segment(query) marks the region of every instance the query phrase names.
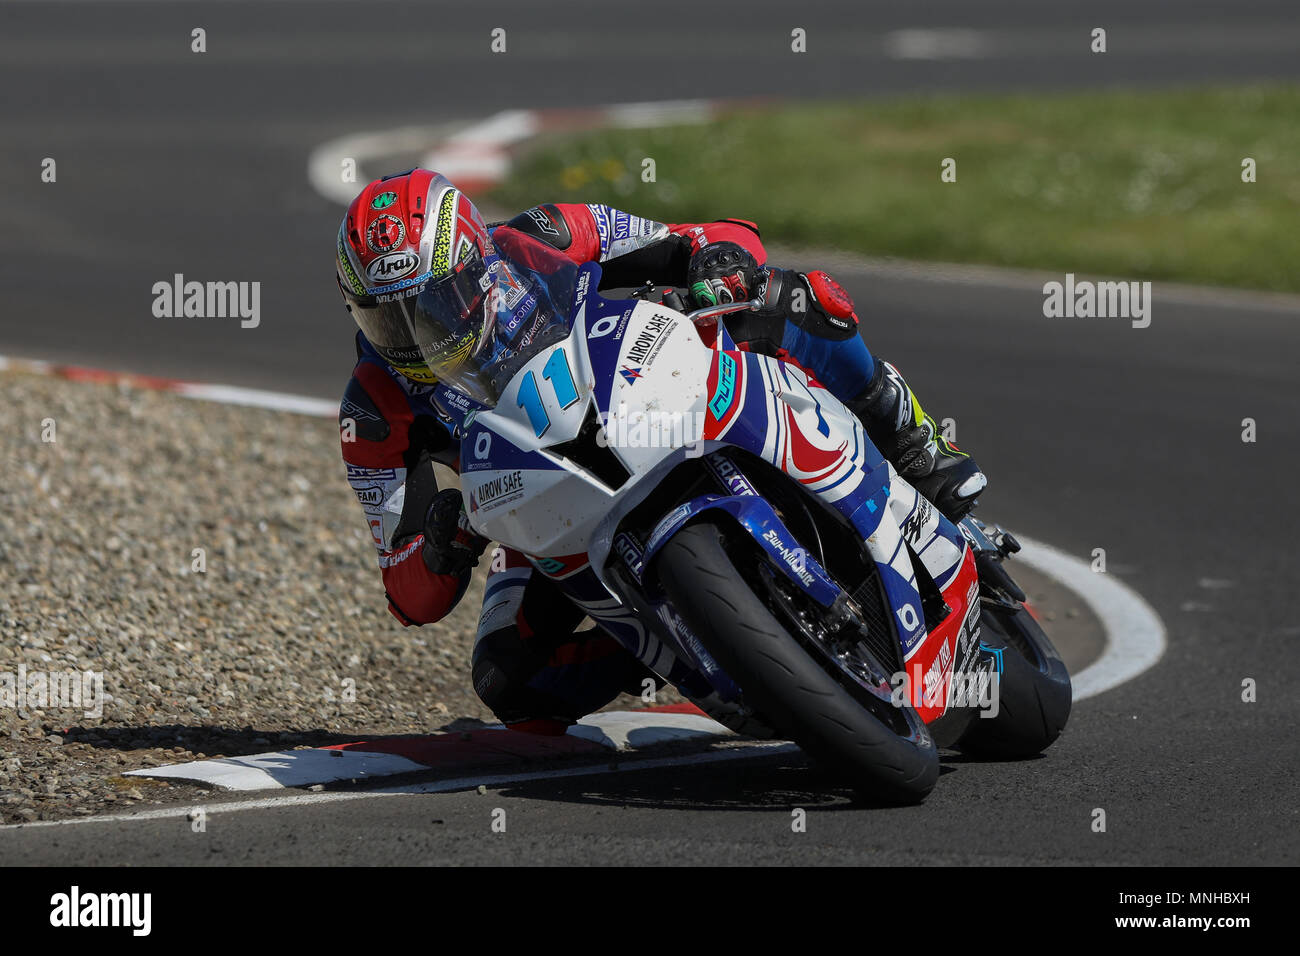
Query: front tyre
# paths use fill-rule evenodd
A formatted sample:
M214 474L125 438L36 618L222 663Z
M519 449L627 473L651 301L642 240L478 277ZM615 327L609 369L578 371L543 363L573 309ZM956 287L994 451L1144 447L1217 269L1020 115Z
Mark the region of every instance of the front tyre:
M1057 739L1068 720L1072 702L1072 686L1065 666L1058 653L1038 623L1021 604L989 602L983 606L981 617L981 651L992 655L1000 674L998 686L998 709L995 717L977 716L957 745L965 754L995 759L1021 759L1041 753Z
M891 728L867 707L882 707L879 698L869 695L825 655L805 647L778 618L749 581L751 569L736 566L750 553L741 540L728 547L728 530L703 521L683 528L665 544L655 562L659 579L674 608L721 667L742 689L747 703L814 758L845 777L859 791L888 803L919 803L932 790L939 776L938 751L918 715L905 705L886 715L896 725Z

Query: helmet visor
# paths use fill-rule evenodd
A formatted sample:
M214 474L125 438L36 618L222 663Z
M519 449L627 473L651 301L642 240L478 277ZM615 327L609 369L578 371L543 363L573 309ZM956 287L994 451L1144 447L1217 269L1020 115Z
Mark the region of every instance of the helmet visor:
M407 378L424 383L442 382L484 407L494 408L502 390L516 370L538 351L568 337L576 267L547 246L511 230L498 231L505 244L491 247L486 259L475 251L465 256L451 274L427 283L416 295L373 297L353 304L353 315L366 337L385 360Z
M366 338L395 369L414 381L428 383L444 379L463 362L482 339L487 313L486 306L491 285L482 257L473 256L460 263L451 274L429 283L416 294L381 295L353 306L353 315Z

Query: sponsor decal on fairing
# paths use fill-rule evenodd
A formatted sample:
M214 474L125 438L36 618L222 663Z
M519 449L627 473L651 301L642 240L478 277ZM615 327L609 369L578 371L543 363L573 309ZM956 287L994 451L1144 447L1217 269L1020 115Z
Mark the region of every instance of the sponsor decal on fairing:
M616 536L613 542L613 551L624 561L639 582L642 578L644 570L643 559L644 552L632 536L625 531Z
M715 419L722 420L734 401L736 393L735 389L737 364L733 358L725 352L720 352L718 362L718 382L708 406Z
M676 316L671 313L663 312L653 315L635 334L631 340L626 358L626 364L641 367L649 365L662 346L665 334L677 325Z
M757 491L754 487L727 456L720 453L714 453L706 457L706 465L718 480L724 484L730 494L740 496L757 496Z
M476 486L470 494L471 512L481 510L492 510L523 496L525 488L522 471L513 471L498 476Z

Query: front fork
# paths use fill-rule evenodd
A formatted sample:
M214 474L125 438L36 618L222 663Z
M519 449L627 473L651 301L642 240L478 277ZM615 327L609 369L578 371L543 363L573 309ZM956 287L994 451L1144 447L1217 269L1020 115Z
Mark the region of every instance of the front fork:
M981 593L987 597L1021 603L1026 600L1026 595L1005 570L1003 563L1006 558L1021 550L1021 546L1012 534L997 525L990 526L976 518L969 516L958 522L958 526L974 552L981 588Z
M1017 635L1027 627L1038 628L1023 606L1027 594L1013 581L1004 566L1005 559L1021 550L1021 546L1014 536L997 525L990 526L979 520L968 516L958 524L974 551L980 584L980 596L986 612L996 617L994 630L1003 635L990 634L987 639L982 636L979 648L981 656L1000 677L1004 672L1004 654L1007 649L1005 638L1010 638L1014 645L1027 652L1031 660L1038 660L1036 644L1031 635Z

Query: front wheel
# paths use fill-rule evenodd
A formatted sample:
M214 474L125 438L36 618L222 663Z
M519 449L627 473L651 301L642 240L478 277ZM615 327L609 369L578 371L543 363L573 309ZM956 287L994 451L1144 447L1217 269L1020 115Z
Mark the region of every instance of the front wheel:
M917 713L912 708L889 701L887 679L881 667L864 651L851 662L838 662L833 650L816 644L793 622L817 615L819 607L795 607L803 593L780 594L759 581L767 566L741 532L703 521L683 528L664 545L656 562L660 582L674 608L725 672L742 688L746 702L815 759L846 778L857 789L877 799L895 803L918 803L931 791L939 775L938 750Z
M967 754L997 759L1016 759L1038 755L1055 741L1067 722L1072 702L1072 687L1066 667L1045 633L1025 607L1018 603L986 602L981 613L981 652L992 656L999 674L996 716L990 718L981 712L956 745Z

